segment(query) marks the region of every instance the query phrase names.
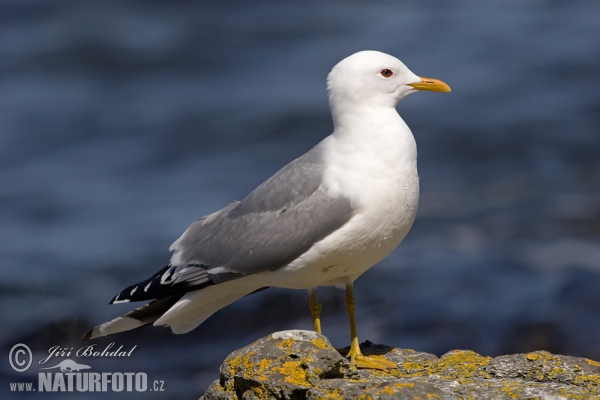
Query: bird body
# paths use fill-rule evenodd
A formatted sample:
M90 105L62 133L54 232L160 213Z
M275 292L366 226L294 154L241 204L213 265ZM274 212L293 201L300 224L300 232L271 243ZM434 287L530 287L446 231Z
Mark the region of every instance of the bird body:
M148 304L91 330L83 338L94 338L149 324L170 326L174 333L184 333L193 329L219 309L248 294L269 286L311 290L311 309L316 331L320 330L320 306L316 300L315 289L319 286L345 286L351 324L352 344L351 358L367 367L379 368L383 366L361 356L356 337L352 283L363 273L390 253L405 238L416 216L419 194L416 143L410 130L394 108L398 101L417 90L450 91L449 87L441 81L417 77L396 58L380 52L363 51L344 59L334 67L328 77L328 88L334 131L307 153L288 164L243 199L193 223L170 248L173 252L170 264L147 280L127 288L115 297L111 303L157 299Z
M324 171L322 186L331 196L343 195L352 203L353 215L345 225L313 245L310 249L284 268L270 273L265 278L273 282L271 286L308 289L318 286L341 286L351 282L390 253L407 234L415 218L418 203L419 183L416 165L416 146L410 131L393 109L389 119L378 120L373 129L372 134L359 137L337 131L318 145L324 147L324 156L329 167Z

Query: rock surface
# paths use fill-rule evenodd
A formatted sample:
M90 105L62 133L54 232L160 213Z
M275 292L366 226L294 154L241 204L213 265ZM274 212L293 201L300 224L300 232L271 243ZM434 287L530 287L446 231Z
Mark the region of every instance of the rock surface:
M515 354L491 358L466 350L455 350L438 357L431 354L373 344L367 341L360 346L365 355L384 358L398 364L398 370L384 371L357 369L343 356L349 348L338 351L333 348L326 337L311 331L284 331L274 333L230 354L220 368L220 380L215 380L201 399L205 400L262 399L446 399L454 398L475 399L600 399L600 363L589 359L557 355L542 351L525 354Z

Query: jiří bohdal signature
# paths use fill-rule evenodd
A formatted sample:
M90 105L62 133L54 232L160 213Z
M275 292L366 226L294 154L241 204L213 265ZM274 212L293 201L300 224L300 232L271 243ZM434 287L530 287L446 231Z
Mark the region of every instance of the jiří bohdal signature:
M131 357L134 351L138 347L135 344L130 350L124 349L124 345L120 345L118 348L112 349L116 346L114 342L112 342L102 349L98 349L96 344L86 345L76 350L72 347L53 346L48 350L49 354L47 357L40 360L38 364L44 364L54 358L67 357L71 357L74 355L77 357L87 357L91 358L100 357ZM65 372L62 368L61 366L61 371Z

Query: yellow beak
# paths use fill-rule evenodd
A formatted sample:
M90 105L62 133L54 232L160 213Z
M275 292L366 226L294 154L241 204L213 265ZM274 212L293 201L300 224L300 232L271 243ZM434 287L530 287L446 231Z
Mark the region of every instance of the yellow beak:
M422 77L420 77L423 81L414 83L407 85L419 90L426 90L436 92L451 92L449 85L442 81L437 79Z

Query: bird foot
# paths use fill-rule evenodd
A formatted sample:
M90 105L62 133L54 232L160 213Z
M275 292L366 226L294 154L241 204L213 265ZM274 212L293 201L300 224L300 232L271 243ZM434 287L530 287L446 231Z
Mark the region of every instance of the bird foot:
M376 369L381 370L388 371L392 369L398 369L397 365L390 361L380 358L368 357L361 354L351 357L351 361L357 368L368 369Z

